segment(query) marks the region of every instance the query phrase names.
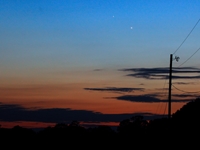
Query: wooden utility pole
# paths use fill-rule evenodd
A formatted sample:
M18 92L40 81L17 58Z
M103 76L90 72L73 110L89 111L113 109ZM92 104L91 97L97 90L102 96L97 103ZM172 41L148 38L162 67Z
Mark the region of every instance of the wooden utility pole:
M170 54L170 63L169 76L169 95L168 100L169 98L168 107L168 119L172 118L171 117L171 91L172 77L172 68L173 54Z

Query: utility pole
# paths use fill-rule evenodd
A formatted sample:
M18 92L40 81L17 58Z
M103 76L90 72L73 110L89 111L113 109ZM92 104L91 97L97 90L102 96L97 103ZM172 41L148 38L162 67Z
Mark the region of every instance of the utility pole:
M168 100L169 98L168 107L168 119L172 118L171 117L171 91L172 77L172 68L173 54L170 54L170 63L169 76L169 93Z

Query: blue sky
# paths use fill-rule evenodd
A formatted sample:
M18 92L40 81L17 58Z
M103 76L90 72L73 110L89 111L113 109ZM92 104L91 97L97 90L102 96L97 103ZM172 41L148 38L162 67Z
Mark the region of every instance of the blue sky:
M67 101L69 105L63 105L61 100L57 107L63 107L80 110L103 112L103 104L101 109L95 105L105 102L105 97L116 97L114 101L122 95L114 93L107 93L104 91L113 91L118 92L124 88L143 88L147 91L140 92L133 96L156 93L156 89L163 88L164 80L152 81L142 77L144 76L131 75L125 71L119 71L128 68L152 68L169 67L169 62L170 54L174 53L198 21L200 17L200 1L196 0L167 0L76 0L8 0L0 0L0 68L1 72L0 77L2 91L6 91L11 93L12 97L3 92L0 102L3 104L16 104L26 108L33 107L45 108L50 106L46 101L50 99L48 93L51 92L52 99L57 98ZM173 66L177 67L190 57L199 47L200 24L197 24L190 35L174 56L180 56L179 62L173 62ZM179 88L186 90L193 90L197 91L199 87L199 81L197 76L194 80L180 81ZM200 67L199 59L200 53L196 53L193 57L186 62L182 67ZM92 99L98 95L98 100L88 108L84 104L91 103L85 99ZM19 91L22 89L31 89L35 89L30 92ZM76 101L77 106L71 105L70 100ZM79 101L76 99L80 99L83 104L78 106ZM183 86L183 83L191 86ZM199 74L197 69L195 75ZM14 89L9 91L9 87ZM69 92L65 93L66 88ZM45 103L38 103L42 101Z
M7 60L18 61L22 63L25 61L30 65L40 65L43 61L45 66L49 64L58 66L65 64L76 67L83 65L83 67L101 67L107 65L110 67L123 65L130 66L137 63L136 67L149 67L154 66L159 63L164 67L168 61L169 54L174 52L179 45L189 32L199 18L199 5L198 1L129 1L68 1L1 1L1 42L2 40L1 48L4 53L3 57L6 63ZM197 28L180 51L181 57L185 57L198 48L197 42L199 33ZM148 58L149 63L141 58ZM9 54L16 53L13 57ZM38 64L33 60L37 60Z

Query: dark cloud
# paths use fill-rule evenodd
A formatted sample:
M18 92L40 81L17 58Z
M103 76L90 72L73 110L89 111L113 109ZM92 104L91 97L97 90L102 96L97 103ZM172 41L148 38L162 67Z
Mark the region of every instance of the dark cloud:
M194 98L198 97L198 96L190 94L173 94L173 98L174 97L184 98L189 97L189 98L194 97Z
M106 87L104 88L84 88L85 90L100 91L104 91L119 92L130 92L138 90L136 91L142 91L145 89L143 88L125 88L111 87Z
M136 68L122 69L119 71L129 72L134 72L126 75L138 78L153 79L168 79L169 77L169 68L165 67L161 68ZM192 74L199 73L200 73L200 69L199 68L189 67L174 67L172 71L173 74L179 74L179 75L172 75L172 78L175 79L199 79L200 77L200 76L195 76L197 75L192 76ZM188 74L186 75L180 75L182 73ZM189 73L191 75L188 75Z
M85 122L119 122L125 119L130 118L133 116L140 115L144 116L145 119L153 119L161 117L164 117L161 115L157 115L149 113L143 112L139 113L121 114L104 114L96 112L84 110L79 110L63 109L59 108L47 109L42 109L32 110L26 109L18 105L10 105L0 104L0 120L3 121L11 121L9 122L16 121L32 121L37 122L56 123L60 123L62 122L69 123L74 120Z
M160 95L159 93L152 93L150 94L146 94L142 96L152 97L156 97Z
M117 100L121 100L133 102L149 103L161 103L165 102L164 103L168 102L168 100L161 100L157 98L150 95L142 95L138 96L130 95L124 95L122 96L116 97ZM170 100L173 102L188 102L192 100L190 100Z
M173 76L172 74L172 79L200 79L200 76Z
M185 85L192 84L196 84L192 82L174 82L173 84Z
M155 88L155 90L160 90L165 91L163 90L168 90L168 88Z
M92 71L102 71L104 69L95 69Z

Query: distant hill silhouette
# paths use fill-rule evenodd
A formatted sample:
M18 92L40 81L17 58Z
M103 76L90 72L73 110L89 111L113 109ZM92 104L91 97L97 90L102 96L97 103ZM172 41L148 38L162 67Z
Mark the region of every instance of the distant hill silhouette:
M172 116L173 120L177 120L181 121L184 120L193 121L191 120L195 121L199 116L200 112L200 98L196 98L198 99L191 101L186 104L181 108L175 112Z
M194 130L195 130L199 129L200 125L200 98L197 98L197 99L187 103L181 108L175 112L172 116L172 120L173 128L174 126L177 130L179 129L188 130L190 132Z
M177 142L177 139L182 142L178 143L180 144L184 147L185 146L190 146L190 148L193 147L197 146L198 142L194 142L197 140L195 139L199 139L200 131L200 98L196 98L198 99L191 101L186 104L172 115L171 124L172 136L173 134L172 140Z

